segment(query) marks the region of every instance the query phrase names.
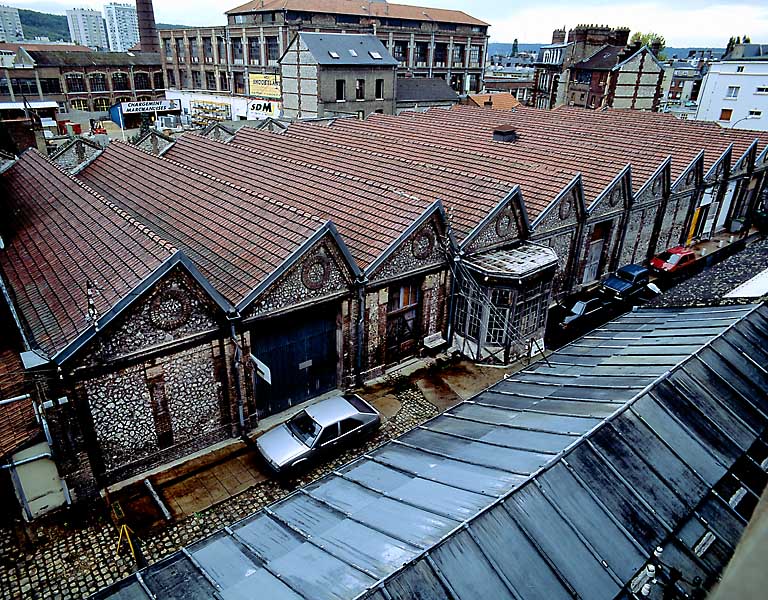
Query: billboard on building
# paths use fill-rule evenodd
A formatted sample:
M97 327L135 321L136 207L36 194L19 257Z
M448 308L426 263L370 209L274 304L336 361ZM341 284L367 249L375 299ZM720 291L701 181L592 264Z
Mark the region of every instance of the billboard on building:
M249 87L248 95L266 99L274 99L278 100L281 98L280 83L280 76L275 74L256 74L252 73L248 75Z
M261 120L269 117L278 118L281 116L281 103L275 100L263 99L249 99L247 110L247 120Z
M129 114L157 112L167 112L180 109L180 106L176 100L153 100L145 101L125 102L121 103L121 109L123 114Z

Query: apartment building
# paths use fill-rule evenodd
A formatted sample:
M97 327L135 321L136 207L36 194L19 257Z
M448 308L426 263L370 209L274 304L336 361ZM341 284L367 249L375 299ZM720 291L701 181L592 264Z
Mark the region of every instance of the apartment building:
M699 104L695 119L707 121L715 121L727 128L749 129L767 131L768 127L768 44L738 44L718 63L714 63L704 78L699 98Z
M105 50L109 48L109 44L103 18L101 13L92 9L75 8L66 11L67 20L71 39L72 41L97 50Z
M11 42L23 39L23 30L20 19L18 9L10 6L0 5L0 42Z
M316 0L310 3L293 0L258 0L227 11L227 25L223 27L190 28L160 31L161 52L168 88L197 89L246 95L252 95L248 82L250 73L277 73L279 60L297 33L302 31L375 34L398 62L397 75L403 76L443 78L457 91L464 94L481 91L488 36L488 24L460 11L398 5L385 2L359 2L352 0Z
M137 13L136 8L129 4L111 3L104 6L104 16L109 46L109 50L115 52L123 52L127 51L136 45L139 41L139 35Z

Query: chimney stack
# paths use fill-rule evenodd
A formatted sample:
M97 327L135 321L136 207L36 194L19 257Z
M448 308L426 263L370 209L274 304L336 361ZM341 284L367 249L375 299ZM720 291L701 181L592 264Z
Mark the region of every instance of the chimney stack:
M565 28L561 29L557 29L553 31L552 38L552 44L560 44L565 42L566 37L566 33Z
M142 52L160 52L160 46L156 27L152 0L136 0L136 5L138 25L140 41L140 47Z
M493 140L501 142L515 143L519 139L516 130L514 126L510 125L498 125L493 131Z

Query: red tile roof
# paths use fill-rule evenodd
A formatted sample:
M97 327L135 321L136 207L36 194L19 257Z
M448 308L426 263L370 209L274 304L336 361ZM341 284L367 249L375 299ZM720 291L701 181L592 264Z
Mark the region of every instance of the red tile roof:
M0 254L0 271L14 297L15 306L28 329L27 333L45 354L52 357L88 328L87 313L87 285L90 280L101 290L94 298L98 314L104 314L172 254L173 248L142 225L121 214L103 198L61 170L33 149L24 153L17 162L0 177L0 206L5 217L0 226L5 248Z
M285 10L305 12L368 16L385 18L452 23L484 26L488 24L461 11L396 4L386 2L366 0L252 0L252 1L227 11L226 14L236 14L281 11Z
M32 391L32 386L25 376L20 354L22 347L10 312L2 299L0 299L0 401L27 395ZM16 451L19 447L39 434L40 430L36 420L31 398L28 398L9 403L0 404L0 458Z
M324 220L266 194L252 192L163 157L152 155L123 142L113 142L76 176L140 221L146 223L184 252L217 290L234 305L241 300L278 267L303 243L324 225Z
M337 127L320 127L306 122L289 126L289 134L271 134L246 127L240 129L230 144L236 144L297 159L348 175L353 175L380 185L396 187L407 194L432 201L439 198L448 209L457 235L462 239L503 199L512 191L517 182L491 165L485 163L473 152L446 151L443 155L437 152L437 147L423 147L418 144L409 145L398 136L354 135ZM349 120L362 125L361 121Z
M522 105L512 94L500 93L490 93L488 94L475 94L469 96L469 100L475 105L480 107L484 107L486 103L490 101L491 105L489 108L496 110L511 110Z
M423 113L409 112L397 116L373 115L365 121L339 119L330 127L307 123L290 126L286 136L354 147L375 148L381 156L399 158L411 164L426 162L445 169L460 166L469 174L495 177L521 186L531 220L535 218L576 174L581 173L588 202L596 198L627 164L631 164L634 190L638 191L665 159L671 155L673 179L679 176L703 148L705 152L705 168L709 168L733 142L735 162L756 138L760 138L760 149L765 147L768 137L767 133L725 129L713 123L680 121L669 115L626 110L593 111L575 108L566 108L550 111L521 107L509 112L458 105L451 110L435 109ZM518 142L493 142L493 129L501 125L511 125L518 131ZM463 204L446 191L443 200L447 206ZM234 141L242 140L251 133L241 129Z
M342 236L358 266L365 269L438 198L432 194L417 196L399 186L397 180L381 183L353 169L341 169L338 161L321 153L313 156L303 155L284 145L284 136L260 130L254 137L260 140L258 146L253 148L226 144L194 134L183 135L164 153L164 158L198 169L228 182L253 190L257 190L285 204L332 221ZM369 161L358 156L350 159L359 163L362 169ZM258 169L243 169L241 165L258 165Z

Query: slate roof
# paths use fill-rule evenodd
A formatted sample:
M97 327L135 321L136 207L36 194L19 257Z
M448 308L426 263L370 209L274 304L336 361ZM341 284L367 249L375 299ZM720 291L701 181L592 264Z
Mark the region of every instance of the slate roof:
M764 61L768 61L768 44L740 44L735 46L732 51L721 58L721 61L739 60L740 61L747 60Z
M607 324L534 365L268 507L180 551L100 593L95 598L148 598L147 590L159 597L246 598L256 589L273 600L367 598L382 600L428 599L629 598L631 582L662 545L664 564L682 571L687 592L694 577L710 582L725 565L766 483L764 433L768 424L768 308L754 306L698 309L640 309Z
M325 66L342 66L393 67L399 64L397 60L393 58L381 41L375 35L356 34L299 32L299 37L318 64Z
M36 50L29 50L28 54L33 58L37 66L70 67L80 66L84 67L95 66L161 66L161 58L159 53L141 53L111 52L96 52Z
M588 70L610 70L618 64L620 57L626 46L618 45L605 45L590 56L574 64L574 68Z
M162 157L152 155L125 143L113 141L103 152L78 173L78 177L140 222L146 223L188 256L216 290L234 305L244 298L281 265L325 223L318 217L286 204L271 196L246 190Z
M301 156L282 146L282 134L249 129L264 142L255 147L244 147L213 140L196 134L186 134L176 139L176 143L164 153L165 158L205 172L223 180L250 190L257 190L286 205L333 221L360 268L366 268L387 249L438 198L433 195L416 196L412 191L399 187L394 179L386 183L375 183L369 175L342 174L332 156ZM259 170L243 169L243 164L258 164ZM366 161L359 159L361 167Z
M75 339L87 328L87 281L93 282L100 289L94 299L98 313L105 314L171 255L175 248L152 233L148 228L116 210L108 201L65 173L34 150L28 150L0 178L0 203L4 216L0 228L5 247L0 253L0 273L13 295L16 308L27 329L26 333L45 355L52 357Z
M397 102L436 102L449 101L458 102L458 95L443 78L405 77L397 78L396 99Z
M380 17L385 18L440 22L473 25L488 26L488 24L461 11L396 4L386 2L366 0L254 0L227 11L226 14L237 14L267 12L286 10L308 13L322 13Z

